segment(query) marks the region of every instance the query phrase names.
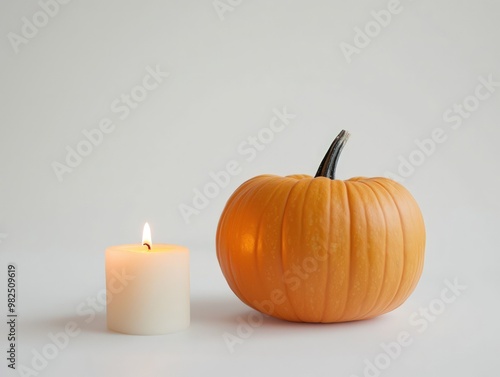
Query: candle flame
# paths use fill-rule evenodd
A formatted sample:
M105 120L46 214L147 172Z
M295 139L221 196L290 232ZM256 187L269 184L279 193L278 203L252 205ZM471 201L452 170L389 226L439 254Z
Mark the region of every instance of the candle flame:
M144 226L143 231L142 244L148 247L148 249L149 251L152 247L152 240L150 227L148 223L146 222Z

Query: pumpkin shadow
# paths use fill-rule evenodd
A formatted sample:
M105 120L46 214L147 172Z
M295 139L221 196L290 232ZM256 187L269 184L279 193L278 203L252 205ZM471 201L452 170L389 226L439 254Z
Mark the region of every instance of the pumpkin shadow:
M230 324L234 323L237 317L243 315L250 310L248 307L236 298L231 297L205 298L195 297L191 299L191 323L194 324L208 323L215 324Z
M380 316L368 319L340 322L325 323L319 322L316 323L312 322L298 322L290 321L269 316L270 315L263 315L264 320L263 321L261 327L272 329L292 329L296 328L305 329L309 329L312 331L322 331L326 329L344 329L362 327L366 325L372 326L373 323L383 321ZM256 313L256 310L249 309L241 315L245 318Z
M196 325L209 324L213 325L224 326L230 325L234 327L242 322L253 323L258 327L278 330L285 329L310 329L313 331L321 331L327 329L344 329L371 326L375 323L384 322L384 316L361 320L345 322L327 323L316 323L294 322L276 318L263 314L249 307L245 304L235 297L221 297L217 298L192 298L191 303L191 324Z

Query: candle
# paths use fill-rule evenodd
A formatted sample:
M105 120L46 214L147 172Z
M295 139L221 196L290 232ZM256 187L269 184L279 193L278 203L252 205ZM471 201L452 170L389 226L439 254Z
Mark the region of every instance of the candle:
M106 267L107 307L107 324L109 329L121 333L140 335L156 335L169 333L187 328L190 323L189 272L189 250L182 246L152 243L149 226L146 222L144 228L142 245L124 245L109 247L105 253Z

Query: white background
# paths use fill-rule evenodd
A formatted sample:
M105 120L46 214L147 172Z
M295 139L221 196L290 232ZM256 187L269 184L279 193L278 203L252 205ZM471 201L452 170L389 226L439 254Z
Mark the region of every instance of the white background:
M17 263L19 274L18 363L31 367L32 354L50 342L49 333L61 332L68 321L75 321L83 331L38 374L42 376L160 376L238 375L338 376L363 375L367 360L373 362L383 351L380 344L394 341L402 330L410 333L413 342L380 373L385 376L462 376L496 374L499 329L498 312L498 227L500 216L498 161L500 90L499 86L454 128L442 118L446 111L475 93L480 77L500 80L500 3L496 1L401 1L398 14L393 14L390 23L348 62L340 47L343 42L354 45L355 28L363 29L373 18L372 12L387 9L388 1L243 1L219 17L211 1L73 1L59 9L56 14L15 52L7 34L20 34L24 16L29 20L41 9L37 2L2 1L0 5L0 287L5 287L7 263ZM329 144L342 128L352 134L339 163L338 178L397 174L400 162L417 150L415 140L427 139L439 127L447 137L403 182L420 203L426 222L428 237L425 271L415 292L400 309L371 321L329 325L302 325L267 319L230 352L222 334L237 334L239 317L245 319L253 311L238 301L226 285L215 258L214 236L218 218L229 195L244 181L258 174L314 173ZM111 333L106 330L104 310L88 325L74 308L104 288L104 249L112 244L139 243L144 221L152 225L153 241L186 245L191 249L192 325L187 331L160 337L135 337ZM81 131L93 129L107 116L117 127L60 182L53 170L53 162L65 162L67 146L74 148L85 138ZM201 212L185 221L178 210L181 204L192 205L193 190L202 190L211 179L208 173L221 171L230 160L237 160L242 169ZM149 65L171 74L123 121L109 106L141 82ZM239 144L269 125L274 110L284 108L297 116L250 162L238 150ZM421 332L411 323L412 313L438 300L447 280L457 280L468 288ZM2 319L1 354L5 356L7 327ZM13 375L2 356L1 374ZM0 313L6 313L6 295L2 292Z

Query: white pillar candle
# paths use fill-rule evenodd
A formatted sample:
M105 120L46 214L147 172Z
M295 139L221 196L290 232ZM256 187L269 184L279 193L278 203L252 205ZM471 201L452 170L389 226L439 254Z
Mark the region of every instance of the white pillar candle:
M146 223L144 234L143 245L124 245L109 247L106 251L106 256L107 318L108 329L122 333L140 335L156 335L169 333L187 328L190 323L189 254L189 250L183 246L160 244L153 245L148 234L149 227Z

